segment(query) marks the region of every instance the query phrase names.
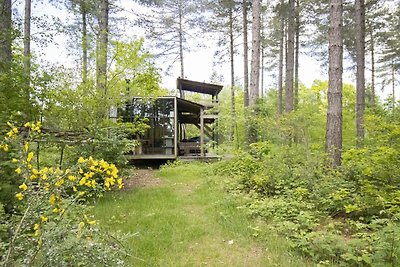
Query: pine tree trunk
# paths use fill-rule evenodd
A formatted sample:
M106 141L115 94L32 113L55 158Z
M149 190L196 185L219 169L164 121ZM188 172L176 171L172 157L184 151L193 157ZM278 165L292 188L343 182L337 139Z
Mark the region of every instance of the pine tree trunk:
M23 61L24 71L25 82L24 89L26 95L26 99L29 101L30 98L29 91L31 76L31 0L25 0L25 4L24 25L24 36L23 41L24 47L24 51L23 55L24 55Z
M253 13L252 36L252 55L251 64L250 83L250 87L249 106L253 107L255 104L259 96L259 89L260 67L260 41L261 35L260 37L261 21L261 5L260 0L254 0L252 5L253 9Z
M356 120L357 142L357 147L362 147L364 138L364 121L365 99L365 39L365 5L364 0L355 0L355 11L356 33L356 61L357 65L356 78Z
M99 36L97 52L97 79L96 79L98 90L103 93L103 99L104 105L100 108L104 109L101 112L101 117L104 118L108 117L108 113L107 96L108 95L107 88L107 61L108 39L108 22L109 8L109 4L108 0L101 0L100 6L99 29Z
M86 7L84 1L80 1L80 5L82 20L82 82L85 83L87 82L88 70L88 45L87 24L87 12Z
M247 0L243 0L242 8L243 10L243 44L244 64L244 107L248 107L249 105L249 79L248 58L248 31L247 6L248 2Z
M294 51L295 27L294 18L295 8L295 4L294 0L289 0L289 9L290 7L288 22L288 40L287 55L286 76L285 99L285 112L289 112L293 111L294 107L293 90L294 65Z
M280 31L279 52L278 75L278 111L280 115L283 113L283 65L284 51L285 51L284 47L285 27L283 11L284 0L281 0L281 10L280 29L281 33Z
M234 39L233 18L233 11L231 8L229 11L229 25L230 51L230 57L231 77L231 109L232 115L231 136L231 140L235 139L234 138L235 128L236 115L235 114L235 92L234 85L235 87L234 66Z
M9 71L11 66L10 65L12 58L12 51L11 46L12 40L11 36L12 26L12 14L11 9L12 5L11 0L0 0L0 73L4 73Z
M375 105L375 47L373 33L371 28L370 35L370 39L371 59L371 94L370 103L373 108Z
M180 74L182 79L185 79L184 72L184 66L183 41L183 24L182 26L183 20L182 1L179 1L178 5L179 5L178 9L179 23L178 21L179 33L179 52L180 70ZM181 98L185 98L185 94L184 91L180 90L180 96Z
M299 45L300 45L299 41L300 31L300 12L299 1L301 0L296 0L295 17L295 55L294 76L294 109L297 109L299 101L299 49L300 49Z
M342 24L343 0L330 0L330 10L329 43L329 75L328 96L328 100L326 134L326 152L330 155L331 161L331 165L334 167L341 165L342 134L342 85L343 63L343 28Z

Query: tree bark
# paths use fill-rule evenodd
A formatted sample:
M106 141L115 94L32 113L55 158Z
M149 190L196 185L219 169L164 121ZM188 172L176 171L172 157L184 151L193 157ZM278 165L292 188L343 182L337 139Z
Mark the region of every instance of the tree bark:
M300 44L299 40L300 32L300 10L299 1L301 0L296 0L295 15L295 51L294 78L294 109L297 109L299 101L299 54Z
M87 9L84 1L82 0L80 2L81 15L82 21L82 82L85 83L87 82L88 70L88 45L87 24Z
M244 107L248 107L249 105L249 78L248 59L248 24L247 11L248 7L247 6L248 2L247 0L243 0L242 6L243 16L243 45L244 65Z
M364 0L355 0L355 13L356 35L356 62L357 66L356 75L356 125L357 147L362 147L364 138L364 121L365 99L365 39L365 5Z
M328 97L327 119L326 132L326 151L329 155L331 159L331 166L333 167L340 166L341 162L342 138L342 84L343 62L343 21L342 17L343 7L343 0L330 0L330 14L329 18L330 22L329 29L329 74Z
M260 43L261 13L261 4L260 0L254 0L252 5L253 9L253 13L252 36L252 55L251 64L250 83L250 87L249 106L253 107L255 104L259 96L259 89L260 67Z
M229 25L230 51L230 58L231 78L231 109L232 115L231 140L235 139L234 138L235 132L235 123L236 119L235 110L235 88L234 90L235 83L235 79L234 74L235 76L234 69L234 39L233 18L233 9L229 7Z
M371 59L371 94L370 103L373 108L375 105L375 46L374 42L375 42L373 35L372 29L371 28L370 35L370 39Z
M286 67L286 76L285 99L285 112L289 112L293 111L294 107L293 90L294 63L294 45L295 25L294 20L295 8L295 4L294 0L289 0L289 9L290 7L288 22L288 40Z
M30 96L30 92L29 92L31 76L31 0L25 0L24 21L24 34L23 39L24 49L23 56L24 78L25 76L24 85L24 92L26 96L26 98L29 102Z
M284 0L281 0L280 5L281 5L280 16L281 16L280 23L280 31L279 52L278 75L278 113L281 115L283 112L283 61L285 49L284 48L285 27L285 21L283 9L284 4Z
M108 26L109 4L108 0L101 0L100 6L99 29L99 36L97 54L97 78L96 80L98 89L103 92L104 106L102 107L104 110L101 115L103 117L108 117L108 109L107 100L108 96L107 87L107 61L108 39L108 34L109 30Z
M0 73L4 73L9 71L11 66L10 66L12 58L12 47L11 49L12 39L11 35L12 29L12 14L11 9L12 5L11 0L0 0Z

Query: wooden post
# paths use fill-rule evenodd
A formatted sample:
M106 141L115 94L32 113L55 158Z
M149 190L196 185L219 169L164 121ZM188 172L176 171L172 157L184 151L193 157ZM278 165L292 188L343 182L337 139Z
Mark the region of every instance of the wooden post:
M204 108L201 108L200 113L200 146L201 156L204 156Z

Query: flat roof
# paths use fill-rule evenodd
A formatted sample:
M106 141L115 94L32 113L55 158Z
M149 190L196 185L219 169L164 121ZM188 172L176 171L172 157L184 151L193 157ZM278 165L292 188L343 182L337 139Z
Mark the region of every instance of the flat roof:
M194 92L216 96L219 94L223 87L222 85L219 85L208 83L194 81L178 78L177 81L177 89L181 90Z

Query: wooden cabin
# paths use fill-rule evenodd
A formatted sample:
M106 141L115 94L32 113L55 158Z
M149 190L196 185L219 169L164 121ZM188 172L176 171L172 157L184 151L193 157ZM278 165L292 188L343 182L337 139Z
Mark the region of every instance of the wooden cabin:
M193 81L177 78L177 88L180 93L180 97L172 96L159 97L150 99L148 98L135 97L131 102L126 104L125 110L121 113L123 121L133 121L137 117L147 118L150 127L144 134L136 137L138 144L128 157L131 159L204 159L216 157L216 153L211 153L210 146L216 148L218 145L218 96L223 86L212 84ZM208 96L198 103L184 99L185 92L193 92ZM198 136L188 139L186 136L186 129L188 125L195 125L199 132Z

